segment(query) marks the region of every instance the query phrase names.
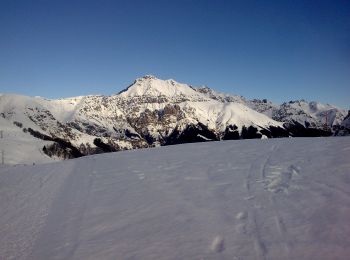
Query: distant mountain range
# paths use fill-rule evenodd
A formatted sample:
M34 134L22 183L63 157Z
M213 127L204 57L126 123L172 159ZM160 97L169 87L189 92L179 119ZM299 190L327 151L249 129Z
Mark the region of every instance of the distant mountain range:
M10 124L15 128L22 128L22 136L43 141L42 151L51 157L70 158L91 154L182 143L239 139L315 136L346 135L350 134L350 127L348 111L333 106L302 100L292 101L279 105L266 100L249 100L241 96L230 95L217 92L207 87L196 87L171 80L162 80L152 76L144 76L119 93L111 96L93 95L53 100L37 97L31 97L12 94L1 94L0 99L0 110L1 124L6 125L6 130L11 131Z

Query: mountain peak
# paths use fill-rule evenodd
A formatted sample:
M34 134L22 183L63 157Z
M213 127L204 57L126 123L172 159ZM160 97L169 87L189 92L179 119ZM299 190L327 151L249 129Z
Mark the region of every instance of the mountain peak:
M141 77L136 79L136 81L153 80L159 79L153 75L145 75Z
M192 96L197 96L202 95L196 91L190 86L186 84L179 83L172 79L164 80L158 78L152 75L146 75L136 79L133 84L131 84L128 88L118 93L123 97L129 97L150 96L155 97L162 96L171 97L180 96L184 95L189 97Z

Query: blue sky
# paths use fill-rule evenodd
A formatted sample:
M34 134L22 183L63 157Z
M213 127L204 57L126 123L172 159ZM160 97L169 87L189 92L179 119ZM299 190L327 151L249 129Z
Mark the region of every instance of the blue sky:
M128 86L136 78L149 73L163 79L173 78L177 81L199 86L206 85L217 90L241 95L251 98L267 98L277 103L301 98L334 104L344 108L350 108L350 1L340 1L290 1L286 0L270 1L207 1L203 0L149 1L88 1L60 0L34 1L0 0L0 91L53 98L92 94L113 94Z

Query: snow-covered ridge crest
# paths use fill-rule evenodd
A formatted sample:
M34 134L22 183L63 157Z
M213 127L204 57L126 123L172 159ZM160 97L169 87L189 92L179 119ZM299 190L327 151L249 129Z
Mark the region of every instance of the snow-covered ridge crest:
M118 93L119 96L124 98L139 97L145 97L149 96L156 97L163 96L169 98L173 98L179 96L184 96L190 98L190 97L195 98L200 98L205 99L206 97L194 89L190 86L186 84L179 83L172 79L164 80L159 79L154 76L146 75L146 76L136 79L135 82L126 89Z

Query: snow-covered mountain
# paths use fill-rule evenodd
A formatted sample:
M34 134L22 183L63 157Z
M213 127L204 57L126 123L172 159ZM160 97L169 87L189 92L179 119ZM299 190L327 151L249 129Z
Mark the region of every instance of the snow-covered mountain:
M319 128L317 129L326 128L334 128L334 130L339 126L340 126L347 112L344 110L328 104L323 104L314 101L310 102L303 100L299 100L287 102L280 105L276 105L271 103L267 101L254 100L250 102L252 108L269 116L275 120L281 122L292 124L297 122L307 128Z
M305 100L298 100L286 102L280 105L272 103L272 102L266 99L258 99L248 100L241 96L225 94L215 91L206 87L204 88L198 88L199 91L216 100L223 102L232 102L244 104L256 111L264 114L278 122L282 122L285 129L295 136L310 136L329 135L333 134L337 135L340 130L347 131L350 129L343 122L348 112L345 110L329 104L324 104L314 101L309 102Z
M281 137L311 135L302 131L309 128L317 131L313 135L328 135L329 131L324 130L322 120L327 112L329 119L329 126L340 125L346 112L331 106L304 102L285 103L279 106L265 100L261 101L257 100L250 101L238 96L223 94L206 87L197 88L171 80L162 80L152 76L144 76L119 93L111 96L94 95L52 100L39 97L30 97L11 94L4 94L0 96L0 116L14 127L21 128L24 133L35 137L47 142L43 151L48 155L69 158L96 153L163 145L214 140Z
M347 115L342 122L339 129L337 134L340 135L350 135L350 112L349 110Z

